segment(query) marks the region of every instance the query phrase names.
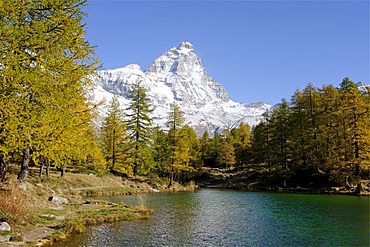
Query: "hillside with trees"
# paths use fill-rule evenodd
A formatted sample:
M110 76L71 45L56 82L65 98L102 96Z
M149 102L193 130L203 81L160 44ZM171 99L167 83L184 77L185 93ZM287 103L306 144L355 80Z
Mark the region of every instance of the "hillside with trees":
M361 90L346 77L338 88L328 84L319 89L310 84L305 88L294 93L291 102L284 100L264 116L264 120L252 128L243 123L236 128L223 130L216 133L205 133L199 139L193 129L184 123L183 113L178 105L173 102L168 113L166 130L152 125L150 114L153 110L145 89L138 80L129 91L130 104L122 107L116 97L108 105L108 112L103 118L102 125L96 128L97 107L86 98L93 86L90 79L98 67L98 62L94 55L94 48L84 39L85 29L82 7L86 2L82 0L64 1L42 1L20 2L4 1L0 10L1 18L0 95L0 124L1 180L5 181L8 162L20 164L19 181L26 181L29 165L39 168L39 177L48 176L51 168L59 170L64 177L65 169L82 168L99 173L110 172L123 176L153 176L168 180L168 188L174 180L184 184L192 180L202 181L204 167L239 171L246 169L253 172L240 177L241 182L254 180L263 187L301 187L356 186L357 193L362 190L360 181L368 178L370 155L369 90Z
M338 89L330 85L316 88L309 84L303 91L297 90L292 97L292 101L289 105L285 100L271 112L266 115L265 120L256 126L253 130L253 140L252 145L254 156L252 163L266 165L276 183L285 186L320 187L332 185L341 186L349 186L356 185L358 194L361 190L360 179L369 179L370 151L369 153L370 135L369 129L370 125L370 99L369 90L361 92L353 82L345 78Z

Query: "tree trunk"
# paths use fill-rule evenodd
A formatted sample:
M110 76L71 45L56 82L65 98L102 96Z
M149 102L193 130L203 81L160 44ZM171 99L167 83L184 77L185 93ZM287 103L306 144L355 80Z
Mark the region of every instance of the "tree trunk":
M41 156L40 159L40 165L39 174L39 178L41 178L43 174L44 167L44 163L45 161L44 157Z
M63 165L61 169L61 177L64 178L65 176L66 165Z
M172 185L174 178L174 169L172 166L170 174L170 181L168 185L168 187L169 189Z
M110 170L113 171L115 167L115 136L116 132L115 134L115 129L113 129L113 133L112 144L112 165Z
M28 172L29 159L30 153L30 149L28 145L27 147L23 152L23 158L21 166L21 170L19 174L17 179L21 182L25 182L27 178Z
M138 172L138 156L139 148L138 144L135 144L135 150L136 154L135 155L134 166L133 170L134 176L137 176Z
M173 182L174 174L172 171L170 174L170 181L168 185L168 189L169 188L171 187Z
M7 168L9 163L5 156L6 155L1 155L0 160L0 182L5 183L6 181L5 174L6 176Z
M360 173L361 172L361 168L359 164L358 163L356 163L355 166L355 176L357 180L356 193L357 194L359 195L360 194L362 189ZM356 140L355 143L355 156L356 162L358 162L359 158L360 158L359 151L359 144Z
M362 190L362 185L360 180L357 184L355 193L356 195L360 195Z
M51 160L47 159L46 174L45 172L46 178L49 178L50 166L50 161Z
M360 172L361 170L359 165L357 163L355 166L355 174L357 182L356 190L355 193L359 195L360 194L362 190L362 186L361 181Z
M135 176L137 176L138 170L137 172L138 168L137 162L136 159L134 163L133 174Z
M42 161L41 163L39 173L39 178L41 178L43 174L44 167L44 163Z

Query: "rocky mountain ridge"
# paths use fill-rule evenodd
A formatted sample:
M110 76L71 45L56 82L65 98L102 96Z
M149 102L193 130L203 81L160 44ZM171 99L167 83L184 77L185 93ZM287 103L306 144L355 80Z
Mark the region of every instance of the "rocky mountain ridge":
M131 64L122 68L97 71L99 76L95 78L96 87L92 97L94 101L99 101L105 97L107 105L115 94L118 98L123 108L129 104L127 97L129 89L137 80L142 81L142 85L147 89L147 94L154 109L153 115L154 123L165 129L170 104L175 101L180 107L183 112L187 124L193 127L200 136L205 130L211 134L221 129L236 127L243 121L251 126L256 124L263 118L262 114L272 106L261 102L248 104L235 102L231 100L223 86L207 74L206 70L203 66L201 60L196 54L193 45L188 42L182 42L178 48L172 48L154 60L153 64L143 71L138 64ZM102 111L104 114L105 110L103 107Z

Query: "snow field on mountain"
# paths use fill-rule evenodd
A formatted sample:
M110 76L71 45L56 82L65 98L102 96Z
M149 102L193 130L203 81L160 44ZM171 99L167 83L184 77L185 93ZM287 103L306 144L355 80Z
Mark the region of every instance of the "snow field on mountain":
M172 48L154 60L153 64L143 72L138 64L131 64L124 67L115 69L98 71L98 77L94 78L96 88L91 98L94 102L98 102L105 97L107 105L113 96L117 96L123 109L127 108L129 102L127 98L130 87L139 80L146 89L148 97L154 109L152 116L154 124L166 129L167 116L172 102L176 101L184 113L186 123L193 127L196 131L198 135L202 135L206 129L211 135L215 132L227 128L237 127L242 121L252 126L256 124L263 118L262 114L272 106L260 102L248 104L235 102L231 100L223 86L208 75L205 69L202 65L201 60L195 53L193 45L188 42L182 42L178 48ZM100 107L101 115L104 116L106 108Z

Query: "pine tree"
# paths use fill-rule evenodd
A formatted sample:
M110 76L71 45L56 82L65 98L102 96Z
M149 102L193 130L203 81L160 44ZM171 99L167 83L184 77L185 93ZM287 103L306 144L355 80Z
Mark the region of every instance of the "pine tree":
M100 134L102 139L101 143L103 152L108 165L108 168L112 171L118 171L127 174L132 174L133 172L132 163L129 157L130 147L130 141L127 132L126 125L124 121L124 116L123 112L120 108L120 105L117 97L114 97L110 103L107 116L104 119Z
M129 93L130 104L128 108L128 113L127 115L128 119L126 122L128 131L132 140L133 146L132 154L133 164L134 165L133 170L135 176L141 173L145 173L149 171L152 164L151 152L149 148L151 143L152 131L152 119L148 116L153 110L149 104L149 100L146 93L146 89L142 86L140 81L137 81L132 87Z

